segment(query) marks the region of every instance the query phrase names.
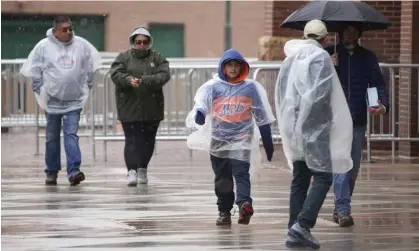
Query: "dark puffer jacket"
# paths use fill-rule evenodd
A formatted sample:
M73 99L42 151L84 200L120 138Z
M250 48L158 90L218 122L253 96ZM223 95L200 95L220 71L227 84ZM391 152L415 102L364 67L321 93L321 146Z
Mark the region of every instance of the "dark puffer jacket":
M338 65L336 68L340 81L349 105L354 125L367 125L367 105L366 100L368 87L376 87L378 92L378 96L380 100L385 107L387 113L389 110L389 101L387 92L385 88L385 82L378 63L377 57L370 51L363 47L359 46L355 48L354 52L351 56L347 49L341 44L339 44L336 49L338 56ZM334 46L330 46L325 48L331 56L334 54Z

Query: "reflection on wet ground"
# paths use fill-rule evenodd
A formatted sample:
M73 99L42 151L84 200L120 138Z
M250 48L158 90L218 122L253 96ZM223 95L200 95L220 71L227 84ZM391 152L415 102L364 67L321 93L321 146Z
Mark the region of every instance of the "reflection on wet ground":
M121 143L109 144L110 161L106 163L101 161L93 162L90 157L88 140L81 139L87 181L76 187L70 187L61 172L58 187L44 187L43 156L33 156L34 148L24 143L23 135L14 135L12 142L10 134L2 138L2 204L2 250L9 250L149 250L287 250L284 245L287 225L290 176L277 155L275 163L276 168L259 168L252 175L252 194L256 211L249 226L237 225L237 207L232 227L215 227L217 214L212 182L213 178L207 154L195 153L192 160L188 160L188 153L183 142L159 142L157 153L150 167L149 184L131 188L126 186ZM381 250L419 250L419 164L363 164L353 199L353 215L357 224L353 228L342 229L332 222L333 196L329 193L313 232L322 244L321 250Z

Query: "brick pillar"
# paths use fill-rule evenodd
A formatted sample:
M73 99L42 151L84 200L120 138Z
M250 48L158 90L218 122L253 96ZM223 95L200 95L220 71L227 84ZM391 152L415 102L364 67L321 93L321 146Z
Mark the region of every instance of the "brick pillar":
M399 88L400 92L399 115L399 137L418 137L418 76L417 69L402 68L400 71L400 79ZM419 2L411 1L401 1L401 37L400 35L401 46L400 63L405 64L419 63L419 52L418 48L419 40L419 36L418 32L419 26ZM418 143L406 142L401 142L399 146L399 153L400 157L419 157L419 150Z
M265 26L265 35L268 36L272 36L273 32L274 29L277 24L274 24L273 21L273 12L274 8L273 7L275 2L273 1L266 1L265 4Z
M361 40L362 46L363 46L371 50L375 53L379 60L379 62L392 63L399 63L400 51L400 41L401 1L365 1L367 4L376 9L386 17L388 18L391 23L390 28L386 30L368 31L363 33L363 36Z
M261 37L259 40L260 51L258 56L260 60L264 60L273 61L282 60L286 57L283 52L283 47L286 41L296 38L302 38L302 32L288 29L279 28L280 24L292 13L297 9L304 5L306 2L302 1L288 2L272 1L266 2L265 17L265 36Z

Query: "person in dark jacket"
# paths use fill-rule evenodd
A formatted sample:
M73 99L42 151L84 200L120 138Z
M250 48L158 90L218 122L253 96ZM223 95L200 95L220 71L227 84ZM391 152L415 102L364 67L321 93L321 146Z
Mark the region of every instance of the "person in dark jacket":
M115 86L115 95L118 115L118 119L121 121L125 137L125 142L124 155L126 166L128 170L128 186L136 186L137 183L144 184L148 184L147 173L148 165L154 151L155 141L158 128L160 123L164 118L164 104L163 87L170 79L170 71L168 61L158 52L151 49L153 42L152 37L147 29L140 27L135 29L129 38L131 48L120 53L112 64L111 69L111 78Z
M353 138L351 155L353 162L353 168L347 174L336 174L334 178L335 210L333 215L334 221L342 227L351 227L354 223L351 214L351 208L350 203L356 180L359 170L362 157L363 144L365 136L368 112L374 115L387 113L389 110L389 102L384 79L379 66L377 58L374 53L359 45L358 41L362 34L361 30L352 26L348 26L343 32L339 34L340 42L337 46L335 51L335 46L329 46L325 48L332 57L350 109L353 121ZM378 107L367 107L367 88L376 86L378 93Z

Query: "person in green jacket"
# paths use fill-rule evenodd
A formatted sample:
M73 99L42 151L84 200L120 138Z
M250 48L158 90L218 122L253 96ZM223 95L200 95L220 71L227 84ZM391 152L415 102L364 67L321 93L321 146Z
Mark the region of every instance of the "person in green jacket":
M153 43L153 39L148 30L142 27L137 27L129 37L131 48L124 51L119 54L111 66L111 78L115 86L115 95L117 108L118 118L121 122L125 136L124 158L128 172L127 178L128 182L128 186L134 186L148 183L147 172L147 168L154 151L155 141L158 128L160 123L164 118L164 104L163 87L170 79L170 73L169 62L158 52L151 49Z

